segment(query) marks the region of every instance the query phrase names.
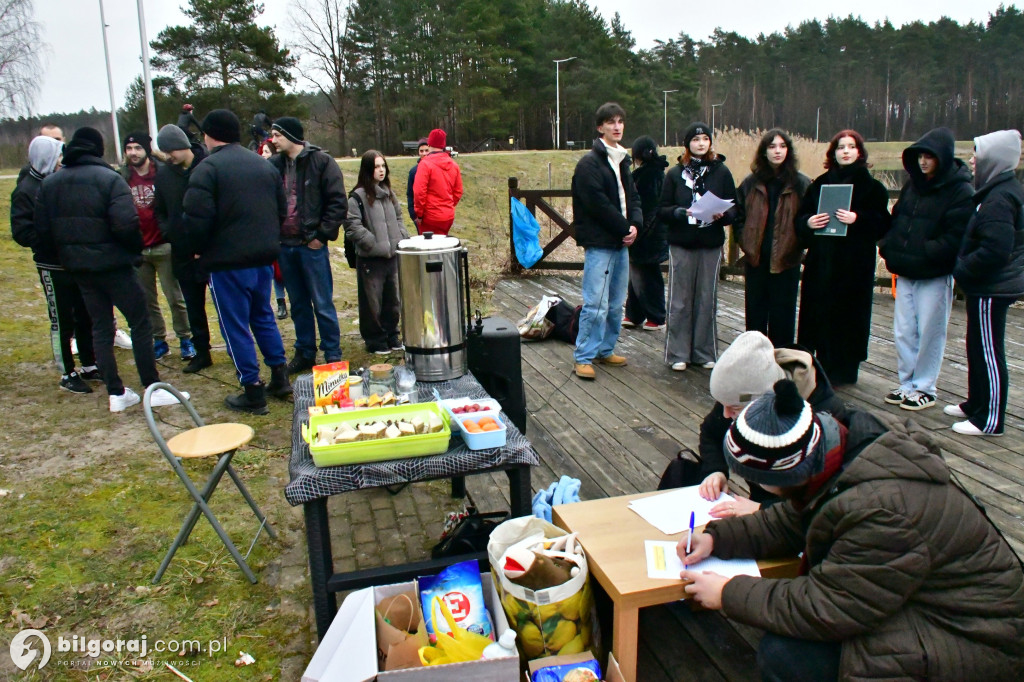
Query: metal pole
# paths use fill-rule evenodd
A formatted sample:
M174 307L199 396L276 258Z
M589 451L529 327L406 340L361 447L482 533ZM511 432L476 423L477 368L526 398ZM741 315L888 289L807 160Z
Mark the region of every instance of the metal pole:
M148 118L149 133L153 143L153 147L157 148L156 141L158 132L154 98L149 64L148 43L146 36L143 0L137 0L137 8L139 25L145 96Z
M105 19L103 0L98 0L101 19L101 26L107 76L110 102L113 136L115 137L113 146L115 147L118 164L120 165L122 161L120 138L111 68Z
M663 90L664 100L664 115L663 138L663 146L667 146L667 94L671 93L678 92L678 89L671 90Z
M817 143L819 140L820 118L820 107L821 106L817 107L816 120L816 125L815 142Z
M553 60L556 65L556 122L555 145L556 150L560 149L560 92L559 69L561 63L567 62L576 59L576 56L558 60Z

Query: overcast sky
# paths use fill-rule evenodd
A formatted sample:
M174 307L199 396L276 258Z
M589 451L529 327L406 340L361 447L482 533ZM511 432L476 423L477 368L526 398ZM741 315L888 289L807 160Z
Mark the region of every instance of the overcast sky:
M656 39L676 38L683 31L695 39L705 39L717 27L751 37L783 29L807 19L847 15L853 11L870 24L887 18L897 26L914 20L933 21L945 15L963 24L971 20L985 22L1001 0L931 0L927 3L902 0L859 0L855 3L833 0L793 0L783 3L767 3L762 0L717 0L695 3L672 0L588 0L607 20L618 10L627 29L631 31L640 48L650 47ZM37 18L43 25L48 51L40 96L34 111L41 113L72 112L92 107L108 111L109 99L104 62L98 0L35 0ZM137 0L103 0L108 28L116 103L122 107L127 86L141 71ZM186 23L180 8L186 0L143 0L148 40L152 40L166 26ZM259 23L276 27L279 39L287 44L292 31L287 10L299 0L263 0L266 9Z

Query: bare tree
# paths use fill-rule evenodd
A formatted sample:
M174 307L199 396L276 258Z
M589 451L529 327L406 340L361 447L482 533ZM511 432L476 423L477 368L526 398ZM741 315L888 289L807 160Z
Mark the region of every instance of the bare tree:
M349 21L351 9L351 0L300 0L294 8L291 19L297 40L296 49L312 61L312 71L321 77L315 77L303 70L303 76L318 89L329 102L333 116L329 121L318 121L336 130L340 154L347 154L346 134L350 115L351 95L350 77L358 61L357 52L351 48L349 36Z
M10 115L29 112L39 93L42 67L41 55L45 53L41 26L34 18L33 0L0 0L0 115Z

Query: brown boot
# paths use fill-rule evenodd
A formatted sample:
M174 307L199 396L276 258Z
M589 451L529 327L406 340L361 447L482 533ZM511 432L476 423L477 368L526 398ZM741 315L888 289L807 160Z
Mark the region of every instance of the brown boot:
M596 378L596 374L592 364L584 364L576 363L574 366L574 371L577 376L583 379L593 380Z
M618 355L612 354L607 356L597 358L596 361L602 364L621 367L627 365L627 361L625 357Z

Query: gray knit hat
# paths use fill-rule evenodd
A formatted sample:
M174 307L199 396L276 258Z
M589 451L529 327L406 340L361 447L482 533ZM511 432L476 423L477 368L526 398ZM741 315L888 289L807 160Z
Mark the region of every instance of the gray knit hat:
M731 426L725 438L723 448L730 470L747 480L758 484L782 487L799 486L824 469L825 452L839 443L838 428L834 420L826 414L816 415L810 405L800 395L796 384L785 378L774 385L773 392L763 395L744 409Z
M726 406L743 406L764 394L769 393L776 382L786 377L784 370L776 361L772 343L763 333L755 331L748 331L739 335L734 341L721 355L710 375L710 392L716 401Z
M157 145L160 150L166 152L190 149L191 145L189 140L184 131L176 125L169 124L162 127L159 131L157 137Z

